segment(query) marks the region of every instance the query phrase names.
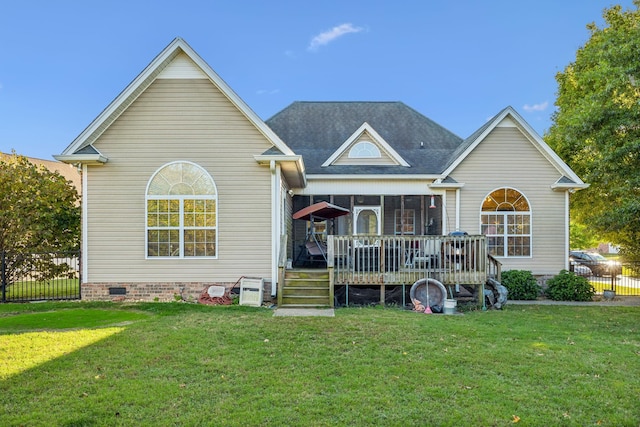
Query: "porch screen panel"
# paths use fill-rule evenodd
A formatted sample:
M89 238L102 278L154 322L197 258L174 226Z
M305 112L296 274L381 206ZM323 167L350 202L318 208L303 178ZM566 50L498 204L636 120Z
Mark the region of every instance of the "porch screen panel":
M150 180L147 188L146 203L147 212L146 221L147 257L175 257L179 258L200 257L216 258L217 254L217 193L214 181L204 169L192 162L174 162L161 167Z

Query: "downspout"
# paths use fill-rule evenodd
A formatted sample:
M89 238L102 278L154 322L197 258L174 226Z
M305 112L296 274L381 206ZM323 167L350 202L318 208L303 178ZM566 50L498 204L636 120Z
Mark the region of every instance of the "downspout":
M82 196L81 203L81 231L82 235L81 252L82 285L89 280L88 269L88 199L87 195L88 181L88 172L87 174L88 167L86 164L82 164L81 181L81 187Z
M455 226L455 230L460 230L460 197L461 199L460 192L460 188L456 188L456 215Z
M447 191L445 190L442 195L442 214L441 212L442 218L442 234L445 235L449 232L448 227L449 229L449 218L447 206Z
M570 270L570 263L569 259L570 249L570 195L574 190L570 189L565 192L565 252L564 260L565 265L564 269L568 271Z
M272 213L271 218L272 223L271 227L272 231L271 241L272 245L271 251L272 255L271 264L271 269L272 287L271 294L272 298L276 296L278 284L278 256L279 252L278 247L280 239L279 224L280 213L279 211L280 189L278 174L278 168L275 160L271 160L270 165L272 194L271 201L272 204L271 209Z

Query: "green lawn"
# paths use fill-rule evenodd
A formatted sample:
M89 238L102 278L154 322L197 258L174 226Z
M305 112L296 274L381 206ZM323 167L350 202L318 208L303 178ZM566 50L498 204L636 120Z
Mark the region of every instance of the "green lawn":
M78 279L70 279L59 278L46 281L20 281L8 286L6 292L6 296L7 300L51 299L72 299L80 297L79 283Z
M575 425L636 426L640 423L640 309L633 307L508 306L502 311L471 311L459 316L427 315L389 308L337 309L335 318L274 317L271 310L238 306L212 307L178 303L117 304L70 303L0 304L0 426L128 426L137 425L296 426L440 425L507 426Z

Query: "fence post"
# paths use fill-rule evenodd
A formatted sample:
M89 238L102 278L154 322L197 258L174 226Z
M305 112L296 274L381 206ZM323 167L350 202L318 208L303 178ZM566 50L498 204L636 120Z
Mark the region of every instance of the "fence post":
M77 251L78 263L78 298L82 300L82 253L81 249Z
M5 251L2 251L0 259L0 285L2 297L1 302L4 303L6 302L6 266Z

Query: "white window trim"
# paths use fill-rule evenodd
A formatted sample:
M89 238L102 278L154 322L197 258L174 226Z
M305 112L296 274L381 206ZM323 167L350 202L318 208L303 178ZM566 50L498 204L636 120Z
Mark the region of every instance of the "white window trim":
M356 206L354 208L353 235L358 235L357 229L358 217L361 212L370 210L374 212L376 216L377 220L377 235L381 235L382 226L381 221L381 206Z

